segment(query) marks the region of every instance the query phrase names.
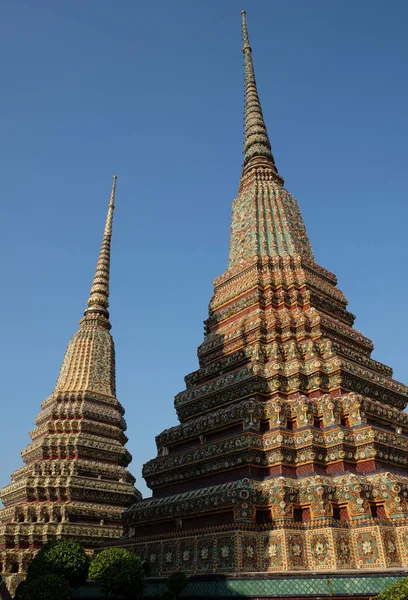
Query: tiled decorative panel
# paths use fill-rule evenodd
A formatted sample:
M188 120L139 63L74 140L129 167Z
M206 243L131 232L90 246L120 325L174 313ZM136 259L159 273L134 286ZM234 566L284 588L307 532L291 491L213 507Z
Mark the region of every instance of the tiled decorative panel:
M197 541L197 556L196 560L197 562L197 572L213 572L215 567L215 552L214 548L215 544L215 540L214 536L206 536L208 537L198 538Z
M236 557L236 535L232 534L227 535L223 535L217 536L216 545L216 563L218 572L223 571L229 572L237 570Z
M306 552L305 533L303 532L294 530L294 531L286 531L286 542L288 566L288 570L302 570L308 568L307 551Z
M262 558L260 571L283 571L287 569L286 564L287 562L286 555L285 536L282 530L279 532L271 532L266 533L261 536Z
M381 532L383 551L387 568L388 567L397 567L401 565L401 561L397 537L395 531L395 529L390 527L391 528L382 528Z
M260 559L258 545L258 540L259 536L256 534L241 534L238 539L239 539L241 557L240 570L245 571L243 572L259 571L260 565Z
M335 553L333 545L332 531L328 529L326 530L316 530L307 532L306 538L307 542L307 550L309 562L309 568L327 570L336 568Z
M179 564L178 569L183 572L187 572L187 573L195 571L195 538L186 538L181 540L180 539L179 550Z
M156 575L161 574L161 568L162 570L161 561L161 554L162 548L160 543L156 542L148 545L148 549L147 554L150 567L151 575Z
M351 569L356 567L355 562L353 547L351 540L351 534L349 529L333 529L333 537L335 552L337 569Z
M373 526L371 527L363 528L352 530L352 537L356 555L356 564L357 568L385 568L385 563L383 555L380 531L378 526Z
M162 562L162 573L172 573L178 569L177 553L178 547L178 543L176 540L171 542L164 542L162 545Z
M408 567L408 527L404 526L396 528L396 536L399 545L401 556L403 566Z

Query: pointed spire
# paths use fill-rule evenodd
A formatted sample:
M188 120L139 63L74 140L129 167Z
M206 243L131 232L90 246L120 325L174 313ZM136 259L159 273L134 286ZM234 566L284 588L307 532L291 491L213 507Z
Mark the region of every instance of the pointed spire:
M109 332L111 328L108 309L109 301L110 258L113 216L116 184L116 174L113 181L102 243L86 309L80 323L80 328L69 341L54 393L79 392L94 392L115 398L115 354L113 340Z
M278 173L272 153L271 146L263 116L257 89L253 63L252 58L252 50L249 41L246 19L246 12L242 10L242 23L243 43L244 65L245 91L245 131L244 154L244 173L248 171L252 166L259 165L269 166L277 173Z
M115 175L113 181L103 238L93 281L90 292L90 296L87 303L87 308L84 313L84 318L80 321L81 325L86 322L95 318L100 317L103 319L105 327L110 328L108 306L109 308L109 290L110 268L110 257L114 206L117 175Z

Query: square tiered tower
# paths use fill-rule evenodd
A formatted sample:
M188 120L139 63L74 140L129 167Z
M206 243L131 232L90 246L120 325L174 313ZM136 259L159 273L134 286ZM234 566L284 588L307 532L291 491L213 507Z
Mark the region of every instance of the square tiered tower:
M137 502L124 513L125 537L119 543L134 548L150 565L153 574L167 574L177 570L198 574L303 571L338 571L346 569L389 569L408 566L408 416L404 411L408 397L408 388L392 378L392 369L372 359L373 343L353 328L354 318L334 275L316 263L297 202L284 187L275 164L259 100L245 18L243 13L245 80L245 132L244 165L238 195L233 204L228 271L216 279L203 342L198 349L199 369L185 377L186 390L176 396L175 405L180 424L156 436L158 456L144 465L144 476L153 496Z

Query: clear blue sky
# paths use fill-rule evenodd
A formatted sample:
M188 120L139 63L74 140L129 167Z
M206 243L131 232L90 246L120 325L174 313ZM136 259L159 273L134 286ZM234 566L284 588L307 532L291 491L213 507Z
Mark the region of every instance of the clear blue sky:
M212 280L226 269L231 204L238 186L242 156L243 98L240 10L246 8L260 96L278 168L300 204L319 264L335 272L357 318L356 327L375 342L374 357L395 368L395 377L408 383L406 346L407 250L408 39L406 34L407 0L344 0L335 3L324 0L247 0L246 6L232 0L138 2L134 0L4 0L1 9L2 92L0 97L2 194L0 231L2 291L1 298L2 331L0 353L2 371L0 453L0 487L8 483L10 473L21 464L20 451L25 447L41 402L52 392L68 339L75 332L86 302L101 239L113 173L118 175L113 247L111 314L117 351L117 395L126 408L132 471L145 494L140 466L155 455L154 435L177 422L172 397L183 388L183 376L197 367L196 348L203 338L203 321L212 292Z

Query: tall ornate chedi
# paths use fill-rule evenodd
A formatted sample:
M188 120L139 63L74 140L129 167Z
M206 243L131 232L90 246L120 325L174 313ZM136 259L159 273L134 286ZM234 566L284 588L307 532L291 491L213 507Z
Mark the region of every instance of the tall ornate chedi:
M80 322L80 329L70 340L54 391L41 405L41 410L35 421L36 427L30 434L32 441L21 453L25 466L13 473L11 484L2 489L0 496L5 506L0 512L0 571L12 588L22 576L29 561L44 542L58 538L72 539L81 542L87 550L122 534L121 513L141 495L134 488L135 478L125 469L132 458L124 445L127 441L123 407L116 397L115 378L115 354L108 309L111 241L116 181L115 176L112 189L102 244L86 310Z
M193 573L289 571L297 570L384 569L408 564L408 415L403 411L408 399L408 388L392 378L392 369L372 359L373 343L353 327L354 318L334 275L316 263L297 202L285 188L274 159L259 100L244 12L243 27L245 74L245 131L244 164L238 195L233 204L228 270L216 279L205 327L205 339L198 349L199 369L185 377L186 389L176 396L175 405L180 423L157 436L158 457L144 465L144 475L153 497L136 503L124 513L126 538L119 543L133 548L150 563L153 573L167 573L177 570Z

